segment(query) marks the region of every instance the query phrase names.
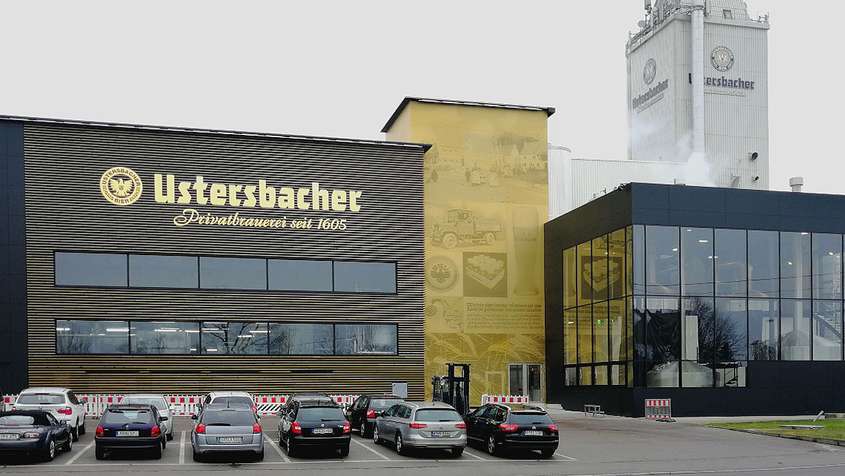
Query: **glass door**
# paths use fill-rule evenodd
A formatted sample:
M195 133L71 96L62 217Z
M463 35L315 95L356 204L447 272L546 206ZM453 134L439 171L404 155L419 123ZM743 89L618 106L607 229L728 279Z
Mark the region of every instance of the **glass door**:
M509 395L521 395L528 396L531 402L543 402L543 368L542 364L521 364L509 364L508 368L509 382Z
M524 364L511 364L509 367L509 395L525 395Z

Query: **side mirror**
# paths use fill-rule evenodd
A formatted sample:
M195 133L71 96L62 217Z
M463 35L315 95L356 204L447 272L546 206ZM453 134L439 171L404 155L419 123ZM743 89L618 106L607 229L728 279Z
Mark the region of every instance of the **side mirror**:
M167 421L170 419L166 416L161 416L160 419L160 421Z
M191 414L191 420L197 420L198 418L196 414Z

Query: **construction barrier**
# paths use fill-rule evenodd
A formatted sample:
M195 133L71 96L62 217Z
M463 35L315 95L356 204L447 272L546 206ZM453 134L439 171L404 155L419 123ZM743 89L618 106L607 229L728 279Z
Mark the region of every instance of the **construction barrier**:
M521 404L525 404L529 403L529 396L507 395L493 395L483 394L481 398L481 406L490 403L504 403Z
M672 420L671 403L671 399L645 399L645 418L658 421L668 421Z

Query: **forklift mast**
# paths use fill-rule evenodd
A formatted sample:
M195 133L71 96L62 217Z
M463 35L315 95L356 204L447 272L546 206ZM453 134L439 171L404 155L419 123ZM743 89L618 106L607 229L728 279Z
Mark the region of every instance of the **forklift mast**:
M435 376L432 378L433 392L433 400L451 404L461 415L465 415L469 413L470 405L469 399L470 377L470 364L447 363L447 376ZM459 374L456 370L460 370Z

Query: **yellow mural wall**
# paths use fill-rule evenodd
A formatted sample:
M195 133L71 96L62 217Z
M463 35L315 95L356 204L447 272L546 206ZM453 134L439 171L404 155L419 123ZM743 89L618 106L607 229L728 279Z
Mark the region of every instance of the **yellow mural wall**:
M431 398L431 376L446 374L446 362L471 363L471 404L478 404L482 394L507 394L522 389L509 380L509 364L544 364L543 225L547 217L547 111L421 102L411 100L387 132L387 140L429 143L432 147L425 156L425 259L426 263L425 312L425 351L426 397ZM544 401L546 392L543 388L534 399ZM544 388L545 377L543 373L539 378Z

